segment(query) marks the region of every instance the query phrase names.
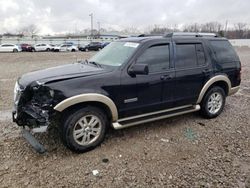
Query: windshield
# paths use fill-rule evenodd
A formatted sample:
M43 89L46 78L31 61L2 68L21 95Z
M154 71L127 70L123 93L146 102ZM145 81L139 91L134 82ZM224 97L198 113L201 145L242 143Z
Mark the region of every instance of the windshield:
M129 42L113 42L108 45L102 50L94 56L89 60L90 62L92 61L102 65L115 66L117 67L122 65L133 53L136 49L138 47L139 43Z

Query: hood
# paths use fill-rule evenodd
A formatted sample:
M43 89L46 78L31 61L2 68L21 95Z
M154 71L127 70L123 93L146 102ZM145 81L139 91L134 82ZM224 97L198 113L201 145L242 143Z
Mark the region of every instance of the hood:
M33 82L37 82L44 83L52 82L60 80L82 77L99 74L103 73L108 72L108 70L90 65L83 64L79 63L73 63L75 64L70 64L46 69L32 72L25 74L21 77L20 76L19 83L20 85L25 88L25 87Z

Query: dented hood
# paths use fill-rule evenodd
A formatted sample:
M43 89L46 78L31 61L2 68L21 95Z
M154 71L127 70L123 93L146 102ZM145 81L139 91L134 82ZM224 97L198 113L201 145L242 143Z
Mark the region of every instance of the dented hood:
M88 76L108 72L108 71L109 70L98 67L93 66L95 65L90 65L79 63L75 63L73 64L69 64L55 67L37 71L31 72L23 75L19 80L19 84L24 87L36 81L42 83L52 82L60 80L75 78Z

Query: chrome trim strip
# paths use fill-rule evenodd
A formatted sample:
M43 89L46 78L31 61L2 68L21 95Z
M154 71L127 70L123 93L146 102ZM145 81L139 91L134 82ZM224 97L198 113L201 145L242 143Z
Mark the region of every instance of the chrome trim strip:
M234 94L238 92L240 88L240 86L236 86L238 87L232 87L229 92L228 95L229 96Z
M73 105L86 102L99 102L104 104L110 109L113 121L117 121L118 119L118 111L116 106L114 102L108 97L104 95L95 93L86 93L88 94L83 94L74 96L64 100L58 104L54 107L54 110L61 112L67 108Z
M158 111L144 114L139 115L125 118L117 120L119 121L117 122L120 122L130 120L139 118L144 117L151 115L159 114L161 113L168 112L181 109L190 107L193 105L184 105L186 106L182 106L168 109Z
M198 104L202 101L203 97L205 94L208 88L214 83L218 81L223 81L227 83L229 89L228 93L230 92L231 88L231 83L228 77L223 75L218 75L214 77L213 76L210 80L209 79L203 87L199 95L198 99L196 103Z
M136 98L126 99L124 101L125 104L134 102L138 101L138 100L137 96Z
M129 127L140 124L154 121L163 119L176 116L192 112L199 111L200 109L200 105L195 105L193 109L188 110L184 111L171 114L161 116L152 118L139 121L134 122L127 124L123 125L118 121L119 122L115 122L111 125L113 125L114 129L121 129Z

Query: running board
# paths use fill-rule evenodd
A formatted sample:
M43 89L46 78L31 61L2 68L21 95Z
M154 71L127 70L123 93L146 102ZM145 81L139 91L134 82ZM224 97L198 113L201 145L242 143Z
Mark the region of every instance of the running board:
M163 119L180 115L197 111L201 110L200 109L200 105L186 105L188 106L183 106L175 108L149 113L144 114L130 117L126 118L120 119L116 122L113 123L114 130L115 129L121 129L144 123L150 122Z

